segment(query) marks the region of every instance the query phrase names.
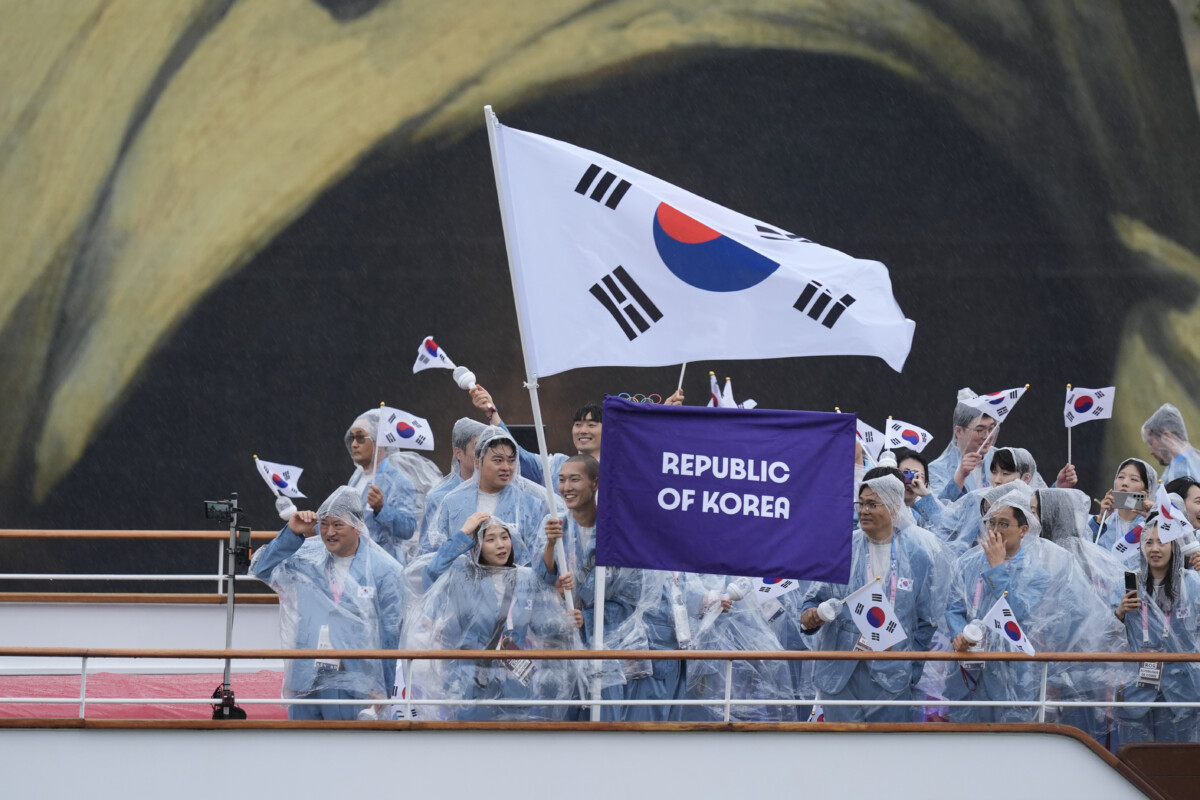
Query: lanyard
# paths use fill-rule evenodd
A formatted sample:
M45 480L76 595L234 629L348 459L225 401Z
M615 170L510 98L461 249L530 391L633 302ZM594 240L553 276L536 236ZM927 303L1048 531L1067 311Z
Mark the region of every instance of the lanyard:
M893 532L890 551L890 570L891 574L890 587L890 603L895 606L897 591L897 572L896 549L896 536ZM870 544L868 544L867 559L867 583L871 585L876 579L873 573L870 550Z
M336 605L340 604L340 599L344 592L344 584L339 586L335 579L335 571L332 559L331 557L326 561L325 568L326 576L329 584L334 603ZM347 569L345 578L349 578L349 569Z
M1152 602L1152 598L1147 595L1147 599L1142 601L1140 610L1141 614L1141 622L1143 646L1149 646L1150 641L1148 630L1148 601ZM1171 618L1173 611L1166 614L1165 617L1161 646L1165 651L1170 631Z
M517 600L515 590L507 611L506 626L506 630L512 631L514 627L513 616L513 612L516 601Z

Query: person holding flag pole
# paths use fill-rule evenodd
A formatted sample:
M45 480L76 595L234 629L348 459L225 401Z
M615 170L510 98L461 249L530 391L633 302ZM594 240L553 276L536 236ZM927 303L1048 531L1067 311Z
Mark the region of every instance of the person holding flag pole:
M554 491L537 392L538 378L583 366L667 366L704 358L763 358L808 355L877 355L899 372L910 350L915 323L905 318L894 298L885 265L857 259L730 210L600 154L501 125L489 105L484 110L526 373L546 490ZM598 602L593 647L603 645L603 603ZM604 568L596 567L596 597L604 597ZM559 572L567 572L563 552L556 546ZM599 697L599 677L593 683L593 697Z
M809 588L802 603L801 625L806 633L815 634L814 650L863 650L890 649L928 651L943 610L949 573L949 555L934 535L916 526L904 500L904 485L895 468L879 467L866 472L858 497L859 529L853 534L850 584L816 583ZM884 722L919 721L920 706L844 706L827 704L831 700L915 700L921 697L917 687L924 670L924 662L878 661L816 662L812 680L819 693L816 702L823 707L827 721ZM862 600L863 592L879 595L873 605Z
M368 536L403 565L403 543L412 538L417 528L417 513L416 489L408 478L387 459L389 448L377 441L382 408L373 408L363 413L350 425L344 436L344 443L355 465L355 470L347 482L348 486L359 492L365 510L364 517Z
M929 464L929 486L940 500L951 503L971 491L989 486L987 475L990 465L990 448L995 445L999 432L999 421L972 403L978 396L968 387L959 390L953 417L953 437L941 455Z

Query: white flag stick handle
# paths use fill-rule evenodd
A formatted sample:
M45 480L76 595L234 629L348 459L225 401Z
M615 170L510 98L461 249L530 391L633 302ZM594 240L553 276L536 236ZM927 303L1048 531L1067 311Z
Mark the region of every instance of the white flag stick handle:
M677 387L677 391L681 390L687 365L687 362L683 362L681 369L678 383Z
M1073 463L1072 458L1072 426L1067 426L1067 442L1068 448L1067 463L1069 464ZM1072 388L1071 384L1066 384L1068 401L1069 402L1070 398L1071 388Z
M592 647L593 651L605 649L604 630L605 625L603 600L606 589L606 566L596 565L594 569L594 593L596 598L601 598L601 602L595 603L593 611L594 625ZM591 692L594 701L600 699L602 690L601 681L601 670L602 662L595 659L592 663L593 674ZM601 715L601 708L598 704L591 706L590 717L592 721L600 721Z
M376 431L373 441L374 448L372 474L372 481L374 477L378 469L378 455L380 447L379 437L382 426L382 409L385 404L381 402L380 407L381 408L379 420L377 420Z
M489 105L484 107L485 127L487 131L498 197L498 201L515 304L518 328L526 374L526 386L529 392L543 473L547 514L553 516L556 512L554 501L555 493L550 472L548 450L546 443L537 391L537 376L530 368L529 356L530 348L526 336L524 320L528 309L523 308L521 294L518 290L514 266L516 259L514 251L514 241L509 232L508 210L505 196L498 152L496 130L498 119ZM563 544L561 539L555 544L555 559L559 575L566 574L567 566ZM573 592L567 589L563 594L568 609L575 609ZM599 602L603 605L603 596L599 596Z

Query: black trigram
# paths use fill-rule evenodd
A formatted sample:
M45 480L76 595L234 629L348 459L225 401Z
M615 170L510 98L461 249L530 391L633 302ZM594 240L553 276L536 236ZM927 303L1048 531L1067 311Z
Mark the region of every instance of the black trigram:
M862 435L865 442L869 443L873 443L874 433L873 431L868 431Z
M616 187L612 189L604 203L608 208L615 210L622 199L631 186L629 182L623 179L618 180L616 175L605 170L593 189L592 185L601 170L599 166L592 164L587 169L575 187L575 192L582 195L588 195L594 201L601 202L613 183L617 181ZM591 187L590 195L587 194Z
M871 636L872 641L880 641L881 639L880 634L877 632L873 632L872 631Z
M1068 411L1065 416L1068 421L1074 421L1075 417L1073 413L1073 412Z
M1013 615L1009 608L1005 608L1001 610L1002 616L1007 617L1012 617Z
M758 231L761 238L779 241L793 241L807 243L813 243L809 239L784 231L779 230L760 224L754 225Z
M882 594L874 593L871 596L872 602L877 603L882 603L883 599Z
M1106 396L1105 392L1102 390L1098 390L1094 392L1094 396L1097 398L1102 398Z
M1104 413L1104 408L1099 406L1098 405L1092 413L1093 417L1098 417Z
M858 603L855 608L854 615L861 616L864 610L864 606L862 603Z
M1016 400L1020 397L1020 390L1014 389L1009 391L1008 395L1009 399Z
M845 293L838 301L831 303L833 296L828 289L823 287L821 283L815 280L809 282L794 305L797 310L804 312L811 318L818 321L827 328L832 329L834 325L847 308L855 302L855 297Z
M895 621L890 621L886 627L886 631L889 633L893 633L896 629L897 625Z
M591 286L589 291L612 316L630 341L634 340L639 333L645 333L652 324L662 319L663 315L622 266L618 266L612 273L603 277L601 281Z

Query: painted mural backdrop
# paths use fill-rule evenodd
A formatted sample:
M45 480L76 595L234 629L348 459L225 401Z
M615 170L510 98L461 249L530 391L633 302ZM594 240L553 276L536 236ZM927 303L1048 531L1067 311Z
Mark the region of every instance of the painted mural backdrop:
M1065 384L1119 387L1115 419L1075 429L1075 451L1084 487L1101 493L1119 457L1144 453L1137 426L1164 399L1178 404L1200 437L1200 126L1184 38L1195 33L1190 4L1168 2L768 0L414 3L383 0L3 0L0 33L0 503L4 527L205 528L200 501L240 489L258 528L276 524L251 454L305 467L304 490L319 499L351 473L341 434L358 413L383 401L429 418L440 440L434 458L445 469L452 420L474 410L444 372L410 373L415 347L430 333L493 392L508 422L530 421L482 109L489 102L505 123L594 149L735 209L857 256L888 264L900 305L918 328L903 375L872 358L835 358L693 364L684 387L692 403L704 400L710 368L765 407L856 410L879 428L889 413L927 428L946 445L955 390L1033 385L1000 440L1029 447L1050 476L1067 457L1060 412ZM541 381L552 448L565 450L571 410L608 392L670 393L679 368L580 370Z

